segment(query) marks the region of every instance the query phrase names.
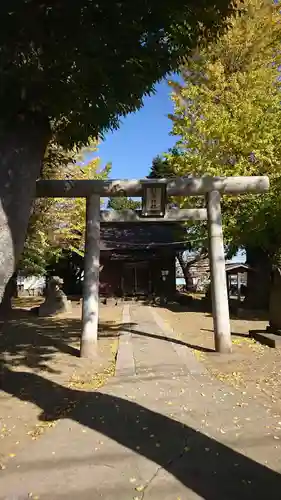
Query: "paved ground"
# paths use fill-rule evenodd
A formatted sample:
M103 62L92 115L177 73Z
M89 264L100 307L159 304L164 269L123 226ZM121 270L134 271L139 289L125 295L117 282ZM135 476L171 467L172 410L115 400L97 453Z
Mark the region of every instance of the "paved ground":
M233 351L231 357L218 355L214 351L214 340L212 319L211 314L207 312L198 300L193 300L186 308L175 304L170 304L165 308L158 308L158 312L169 325L175 338L184 343L188 344L196 356L204 365L212 376L234 387L247 392L248 396L259 399L260 403L266 406L276 413L281 413L281 349L272 349L257 342L249 337L249 330L261 329L265 330L268 323L266 315L257 317L250 311L244 311L244 318L232 317L231 324Z
M123 332L117 364L117 376L100 392L85 392L61 387L34 373L11 372L6 389L18 398L25 399L20 388L28 379L34 388L33 393L28 396L41 410L41 418L47 419L50 410L45 397L57 390L62 398L71 401L73 407L68 416L9 461L6 469L0 472L0 499L23 500L29 497L47 500L79 499L132 500L210 500L281 499L280 455L281 417L277 414L273 415L255 400L242 392L227 387L218 381L211 380L203 365L198 362L189 348L172 338L170 330L155 308L125 305Z
M61 388L47 395L49 404L53 403L58 415L60 406L62 413L69 402L60 397L64 389L71 387L77 389L92 390L103 385L105 380L114 372L116 351L118 346L118 339L115 334L122 318L122 306L116 306L112 301L106 306L100 305L98 356L91 360L87 360L79 358L79 351L81 331L81 305L72 303L72 312L55 318L39 318L22 309L23 306L34 306L34 300L24 301L20 299L20 309L15 309L9 320L0 321L0 387L5 389L5 383L10 381L14 372L18 372L18 377L23 376L21 383L21 391L26 394L24 401L19 398L12 398L9 392L0 391L0 471L10 453L18 454L20 449L29 445L31 440L36 438L52 424L48 422L38 422L38 416L41 411L37 406L29 402L28 395L34 390L32 373L36 375L38 380L45 379Z

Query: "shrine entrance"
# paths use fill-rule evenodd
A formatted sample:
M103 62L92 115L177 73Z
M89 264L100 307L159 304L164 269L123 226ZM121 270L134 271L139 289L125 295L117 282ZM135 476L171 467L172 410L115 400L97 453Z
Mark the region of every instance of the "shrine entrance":
M214 337L216 351L230 353L232 347L225 263L225 251L223 241L221 205L221 195L229 195L233 196L248 193L263 193L269 189L269 180L267 176L255 177L214 177L204 176L200 178L189 177L148 180L43 180L37 182L37 197L85 197L87 201L86 206L86 224L83 303L81 349L81 356L92 357L96 349L98 329L99 287L100 257L100 222L143 222L182 222L187 220L200 221L207 220L208 226L208 234ZM131 210L100 212L100 197L142 197L143 205L141 214ZM206 208L196 209L180 209L176 208L167 210L166 201L166 195L179 197L196 196L206 197ZM134 266L127 273L127 282L131 282L135 289L141 289L143 285L141 274Z
M148 262L139 262L135 263L125 263L123 269L123 295L148 295L151 291L151 279L149 266Z

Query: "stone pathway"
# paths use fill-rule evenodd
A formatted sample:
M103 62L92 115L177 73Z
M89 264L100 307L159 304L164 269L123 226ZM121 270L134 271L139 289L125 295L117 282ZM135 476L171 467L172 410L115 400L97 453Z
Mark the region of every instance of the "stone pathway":
M64 398L78 403L67 416L19 455L11 459L6 470L0 471L0 499L21 500L29 497L47 500L79 499L132 500L226 500L265 499L276 500L281 498L280 454L281 420L280 415L271 415L254 400L250 400L247 395L233 390L211 379L187 347L172 337L169 327L160 317L156 309L144 306L126 305L123 314L124 329L121 336L117 365L117 376L99 392L87 393L65 389ZM52 392L58 388L45 379L41 390ZM46 412L37 390L33 402ZM32 374L34 385L42 383L41 377Z

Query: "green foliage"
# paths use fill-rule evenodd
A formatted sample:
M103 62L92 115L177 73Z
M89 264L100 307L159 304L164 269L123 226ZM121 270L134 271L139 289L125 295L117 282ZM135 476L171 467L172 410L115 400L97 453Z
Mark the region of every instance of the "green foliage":
M66 150L54 140L52 140L46 149L42 164L41 177L43 179L47 179L64 178L64 175L67 175L68 168L77 161L77 152L73 149Z
M36 227L36 231L28 232L26 240L24 250L18 269L22 276L31 276L29 275L40 276L45 275L47 265L50 259L55 260L59 258L61 251L60 247L53 247L50 243L48 237L45 233L46 224L44 220L38 218L34 227Z
M174 171L173 167L170 163L164 156L158 155L153 159L151 168L149 173L148 178L159 178L172 177L176 175ZM173 148L169 150L169 154L173 155L173 156L178 154L177 148Z
M126 209L137 210L141 208L141 202L137 200L133 200L132 198L122 197L117 197L113 198L110 198L108 201L107 209L118 210L122 210Z
M50 214L53 221L53 231L54 239L60 247L69 249L82 257L84 254L85 229L86 219L86 198L63 198L57 200L52 204L52 208ZM106 179L111 171L111 164L108 164L104 167L100 168L100 159L95 157L84 165L75 164L68 167L68 177L74 179Z
M56 263L65 249L69 249L82 256L84 255L85 212L86 210L85 199L45 199L35 199L29 224L23 255L19 267L21 274L44 275L50 262ZM96 178L105 179L109 175L111 164L100 169L100 161L97 156L86 164L80 163L86 154L96 152L97 146L95 141L91 141L87 148L83 148L79 151L64 151L62 147L55 143L51 143L46 153L42 170L42 178L55 178L92 179Z
M0 53L1 57L0 78L1 82L0 97L1 118L0 129L4 131L7 124L32 118L36 123L49 122L53 132L64 146L87 143L89 136L96 136L104 130L117 127L119 118L140 107L142 103L142 96L153 91L153 84L162 78L164 74L176 67L182 52L196 45L203 24L212 31L218 27L222 18L228 10L228 2L220 0L198 2L177 0L172 1L142 0L135 2L128 0L106 0L93 2L89 0L78 0L71 2L67 0L39 2L35 0L2 0L0 7L1 27L0 38Z
M53 199L40 199L36 198L33 203L32 210L29 221L28 229L23 253L18 268L22 275L35 275L40 276L45 274L47 264L50 259L57 260L62 250L54 244L52 232L53 222L51 214L52 208L56 201ZM45 153L42 166L41 175L41 179L47 179L64 178L70 167L74 165L75 161L75 152L65 150L59 145L55 141L51 141Z
M174 113L171 117L173 124L173 134L181 137L176 145L181 154L168 153L166 158L176 175L270 175L271 189L268 194L260 196L241 196L234 198L224 197L223 204L226 242L231 253L235 252L239 246L258 245L274 256L281 246L280 222L281 218L280 203L281 111L280 103L281 23L280 6L269 1L253 0L244 0L242 13L239 11L228 18L228 30L211 42L202 41L198 48L186 60L182 67L183 84L171 82ZM198 203L198 200L186 199L186 204Z

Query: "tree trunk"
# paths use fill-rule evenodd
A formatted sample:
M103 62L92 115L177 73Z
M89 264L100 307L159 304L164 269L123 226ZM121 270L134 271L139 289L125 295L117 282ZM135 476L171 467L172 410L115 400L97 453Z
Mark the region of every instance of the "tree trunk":
M272 266L272 262L269 255L261 247L252 247L246 248L247 260L247 264L253 268L253 271L248 273L247 294L246 292L245 306L251 309L267 310L269 305L270 286L270 282Z
M206 249L202 249L199 254L195 256L195 257L188 261L184 261L183 254L185 252L180 252L177 254L177 258L182 270L185 279L186 287L187 291L192 282L190 272L191 267L198 262L207 258L209 253L204 250Z
M7 127L0 136L0 174L1 178L0 191L0 303L3 298L5 287L14 272L23 249L30 212L36 189L36 181L39 177L44 153L50 138L50 131L48 123L29 118L23 119L18 123L14 122L13 127Z

